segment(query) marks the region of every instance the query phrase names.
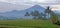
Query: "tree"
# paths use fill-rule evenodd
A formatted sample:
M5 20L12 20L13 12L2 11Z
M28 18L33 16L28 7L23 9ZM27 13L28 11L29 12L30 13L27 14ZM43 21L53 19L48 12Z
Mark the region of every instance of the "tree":
M33 19L37 19L40 14L39 11L35 10L31 12L31 15L35 18Z
M54 13L52 13L51 16L51 20L53 24L57 23L58 21L58 15Z
M58 16L58 19L60 19L60 13Z
M39 16L38 15L38 19L46 20L46 15L41 12Z
M50 17L49 14L50 16L52 12L50 7L48 6L46 10L45 9L45 14L48 14L48 19Z
M45 11L45 15L47 12L49 16L50 14L50 16L52 23L56 23L59 22L58 19L57 13L56 15L52 10L51 12L51 7L50 9L49 5Z
M31 15L27 12L26 11L25 16L29 16Z

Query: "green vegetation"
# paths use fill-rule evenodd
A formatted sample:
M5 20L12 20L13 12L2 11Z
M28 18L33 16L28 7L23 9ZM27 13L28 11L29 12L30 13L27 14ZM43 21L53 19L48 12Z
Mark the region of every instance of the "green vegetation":
M15 28L60 28L60 27L51 23L50 21L46 20L1 20L0 22L0 26L6 27L5 26L12 28L12 27Z

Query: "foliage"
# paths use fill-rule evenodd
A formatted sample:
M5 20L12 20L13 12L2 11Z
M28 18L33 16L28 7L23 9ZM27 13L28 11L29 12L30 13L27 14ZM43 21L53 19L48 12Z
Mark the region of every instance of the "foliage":
M21 28L21 27L24 28L60 28L60 27L57 26L50 23L50 21L46 20L3 20L1 21L0 19L0 25L3 26L13 26L11 27L16 26L14 27Z
M35 10L31 12L31 15L34 16L34 19L37 19L40 14L39 11Z
M45 15L47 12L50 16L50 18L53 24L54 23L55 25L55 23L58 24L59 24L58 15L56 14L52 11L51 10L49 6L48 6L46 10L45 11Z
M26 12L25 16L30 16L29 12Z
M39 14L38 19L46 20L46 15L42 13L40 13L40 16Z
M48 6L45 11L45 13L51 14L50 13L52 12L49 6Z
M51 14L51 19L53 23L57 23L58 19L58 15L57 15L54 13Z

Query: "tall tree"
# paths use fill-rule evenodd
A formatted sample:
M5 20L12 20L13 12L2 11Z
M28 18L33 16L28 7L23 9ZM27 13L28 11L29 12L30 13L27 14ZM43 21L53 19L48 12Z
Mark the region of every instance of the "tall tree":
M50 9L49 5L45 11L46 14L47 12L50 16L52 22L55 23L59 22L58 19L57 13L56 15L52 10L51 12L51 7Z
M48 6L45 11L45 14L48 14L48 19L50 17L49 14L50 16L52 12L50 7Z
M38 19L46 20L46 15L42 13L40 13L40 16L39 14Z
M25 16L30 16L29 12L27 12L26 11Z
M40 14L39 11L35 10L31 12L31 15L35 18L33 19L37 19Z

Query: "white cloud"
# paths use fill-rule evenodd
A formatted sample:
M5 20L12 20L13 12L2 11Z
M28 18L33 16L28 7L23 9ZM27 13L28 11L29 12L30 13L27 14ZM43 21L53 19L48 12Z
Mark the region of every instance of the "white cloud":
M0 2L9 2L6 0L0 0Z
M50 10L55 11L60 11L60 5L51 5L51 6L52 9Z

